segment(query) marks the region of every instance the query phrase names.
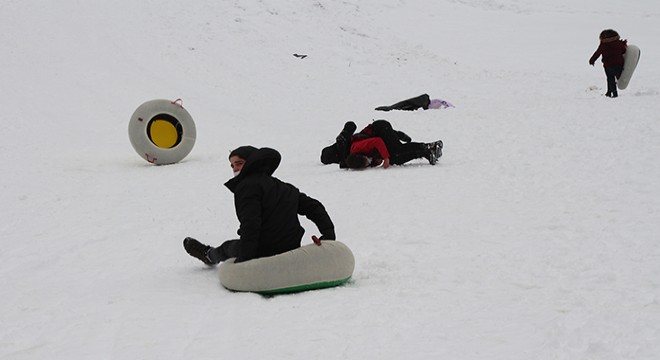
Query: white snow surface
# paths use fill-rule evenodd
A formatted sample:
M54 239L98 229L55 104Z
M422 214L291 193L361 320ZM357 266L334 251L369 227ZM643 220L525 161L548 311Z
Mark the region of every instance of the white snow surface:
M0 189L0 359L657 359L660 355L660 68L660 3L649 1L560 0L544 2L530 0L198 1L6 1L0 12L0 120L2 125ZM232 176L227 157L230 150L244 144L279 149L284 159L274 175L324 203L335 224L337 236L353 250L357 263L352 281L341 287L272 297L227 291L219 283L216 270L185 254L181 240L188 235L215 246L237 235L232 195L222 184ZM420 159L385 170L346 171L319 163L320 150L331 143L347 119L355 121L360 128L381 117L419 142L445 141L444 155L435 167ZM139 157L128 140L128 122L136 107L150 99L179 99L193 117L198 139L190 155L175 165L153 166ZM643 52L630 86L616 99L604 98L605 74L599 61L594 68L586 62L598 45L598 33L612 27ZM377 112L372 109L424 93L452 102L456 108L410 112ZM318 230L303 217L306 244Z

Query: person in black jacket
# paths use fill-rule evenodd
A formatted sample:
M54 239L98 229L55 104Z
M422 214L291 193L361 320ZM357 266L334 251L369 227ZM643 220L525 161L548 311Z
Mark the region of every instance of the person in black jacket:
M368 139L381 138L387 150L390 164L401 165L416 158L425 158L434 166L442 155L443 141L428 143L413 142L410 136L401 131L393 129L391 123L381 118L372 122L358 133L353 133L357 127L353 121L346 122L343 129L336 138L335 143L322 149L320 160L324 165L338 163L341 168L349 168L353 169L378 166L383 162L382 154L377 158L363 154L354 153L360 142ZM368 163L364 163L368 156L373 160Z
M235 263L275 255L300 247L304 231L300 224L298 215L302 215L313 221L323 236L319 238L312 236L315 243L320 244L319 240L335 240L334 226L324 206L317 200L301 192L294 186L271 176L280 164L281 156L276 150L268 148L257 148L250 146L242 146L231 152L229 158L235 176L224 184L233 193L236 212L240 224L239 233L240 239L226 241L218 247L213 248L190 237L184 238L183 245L188 253L208 265L214 265L231 258L236 258Z
M322 149L320 159L324 165L333 164L339 164L340 168L349 168L345 161L347 157L351 154L351 146L353 141L360 140L371 137L381 137L387 140L386 144L390 142L393 144L398 143L407 143L412 141L410 137L401 131L393 130L391 125L388 121L380 119L373 122L356 134L357 125L352 121L346 122L342 130L338 135L335 143Z
M400 110L411 111L416 110L420 108L427 110L431 101L428 94L422 94L422 95L412 98L404 100L388 106L380 106L375 108L375 110L382 111Z
M404 100L388 106L380 106L375 108L375 110L382 111L400 110L409 111L413 111L421 108L421 109L425 110L432 109L438 109L442 108L455 107L450 103L441 99L430 99L429 94L422 94L422 95L412 98Z

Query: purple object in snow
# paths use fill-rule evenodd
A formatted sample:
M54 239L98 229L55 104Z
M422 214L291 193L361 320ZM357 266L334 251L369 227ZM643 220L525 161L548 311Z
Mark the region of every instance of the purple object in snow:
M429 104L428 109L436 109L443 108L454 107L452 104L444 100L438 99L432 99Z

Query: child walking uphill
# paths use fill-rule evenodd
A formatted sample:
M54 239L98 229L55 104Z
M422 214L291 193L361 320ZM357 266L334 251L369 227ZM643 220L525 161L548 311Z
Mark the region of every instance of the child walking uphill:
M617 79L620 77L623 70L624 59L623 55L626 51L627 47L627 40L621 40L619 34L615 31L611 29L605 29L600 34L600 43L597 49L589 60L589 64L593 66L598 57L602 56L602 60L607 79L607 92L605 95L608 97L615 98L618 96L617 87Z

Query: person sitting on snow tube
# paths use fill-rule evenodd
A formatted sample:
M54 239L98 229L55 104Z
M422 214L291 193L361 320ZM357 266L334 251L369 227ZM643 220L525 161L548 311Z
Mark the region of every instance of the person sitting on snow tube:
M218 247L212 247L202 243L191 237L186 237L183 242L186 252L207 265L212 266L234 257L236 263L258 258L267 257L283 253L300 247L304 231L300 224L298 215L302 215L313 221L323 236L319 238L312 236L315 243L320 244L320 240L335 240L335 231L333 223L321 202L302 193L294 186L271 176L281 162L281 155L276 150L268 148L257 148L250 146L242 146L231 152L228 158L235 176L224 184L233 193L236 212L240 225L238 233L241 239L227 240Z

